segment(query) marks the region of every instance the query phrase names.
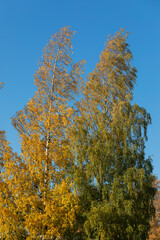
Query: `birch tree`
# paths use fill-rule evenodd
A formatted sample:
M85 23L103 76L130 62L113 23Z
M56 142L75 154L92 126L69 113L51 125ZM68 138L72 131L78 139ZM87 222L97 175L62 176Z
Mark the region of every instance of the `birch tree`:
M73 128L72 143L72 150L75 154L73 177L75 183L75 187L82 200L84 222L84 228L88 239L103 239L107 240L118 239L146 239L149 227L149 219L153 212L153 203L154 190L152 187L152 165L150 159L145 159L145 142L147 139L147 127L151 122L150 114L143 108L136 104L132 104L133 94L133 89L136 82L136 69L131 65L132 55L127 43L127 34L122 31L117 32L114 37L109 39L103 52L101 53L100 58L93 73L89 74L86 84L83 89L84 98L78 103L79 111ZM141 202L137 201L141 196Z
M68 149L68 127L72 122L72 116L74 112L74 99L79 87L79 83L81 80L81 69L84 62L73 63L71 56L72 50L72 46L71 41L74 34L68 27L64 27L54 35L52 37L43 52L39 68L36 73L34 80L37 90L34 95L29 101L22 111L19 111L12 119L13 125L17 130L20 138L21 146L21 157L25 165L25 169L21 174L19 181L25 180L21 186L24 190L20 205L24 214L25 227L28 233L27 239L46 239L56 237L61 239L67 230L72 228L75 218L75 214L78 208L78 197L71 189L70 181L66 174L65 170L71 159L71 155Z

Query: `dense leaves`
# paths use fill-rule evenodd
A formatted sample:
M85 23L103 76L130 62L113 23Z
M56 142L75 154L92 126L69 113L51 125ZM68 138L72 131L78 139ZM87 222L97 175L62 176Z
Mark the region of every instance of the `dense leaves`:
M126 42L127 35L121 31L108 41L105 49L100 56L100 60L92 74L88 74L88 79L83 88L83 99L78 103L79 113L76 117L75 123L73 127L72 142L72 148L75 155L73 179L77 188L77 191L82 198L81 202L88 200L88 208L83 207L86 214L86 220L84 226L86 234L88 239L146 239L149 228L149 220L154 211L153 210L152 202L155 190L152 187L153 177L151 176L152 168L150 159L145 160L145 140L147 140L147 126L151 121L150 116L145 109L131 103L133 96L132 92L136 77L136 70L131 64L132 55Z
M12 122L19 135L21 146L20 157L12 151L3 131L0 132L0 168L1 172L0 179L0 239L67 239L128 240L142 240L147 238L150 225L149 221L154 214L153 201L155 190L153 186L152 166L150 158L145 159L145 142L147 138L147 127L151 122L150 116L145 109L136 104L132 104L134 83L136 83L136 69L131 65L132 55L127 42L127 34L122 30L116 33L114 37L109 39L93 72L89 74L85 82L82 78L84 61L74 63L72 59L72 45L71 41L74 34L68 27L65 27L52 36L44 51L37 71L34 80L37 90L25 107L12 118Z

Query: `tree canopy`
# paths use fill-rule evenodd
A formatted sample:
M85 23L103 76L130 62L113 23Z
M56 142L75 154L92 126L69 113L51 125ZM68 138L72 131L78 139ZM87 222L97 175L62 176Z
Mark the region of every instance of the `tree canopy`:
M151 122L150 114L142 107L132 103L134 86L136 82L136 69L131 63L133 57L127 42L128 33L121 30L108 40L97 64L93 72L88 74L87 79L83 79L83 68L85 61L74 62L72 58L72 40L74 33L69 27L64 27L54 34L43 51L39 67L34 76L34 82L37 88L36 92L23 109L15 114L12 119L12 123L18 133L21 146L20 156L14 153L6 139L4 131L0 131L0 235L1 239L63 239L132 240L142 240L147 238L150 227L150 220L154 214L153 202L155 191L153 183L151 158L145 159L145 142L147 138L147 127Z

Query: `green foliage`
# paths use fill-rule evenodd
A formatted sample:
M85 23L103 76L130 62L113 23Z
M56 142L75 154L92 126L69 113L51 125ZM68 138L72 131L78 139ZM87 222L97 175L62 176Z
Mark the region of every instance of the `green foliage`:
M104 200L100 202L95 201L93 203L86 222L85 223L85 228L86 232L89 237L88 239L105 239L109 240L113 239L130 239L137 240L146 239L146 234L149 229L149 223L145 220L147 220L149 215L154 212L152 208L148 208L150 199L150 191L153 191L152 186L152 180L154 179L149 178L145 179L144 169L129 168L123 176L119 176L115 177L112 188L109 200ZM154 194L154 192L151 193Z
M78 103L79 113L75 118L75 123L72 130L72 149L75 157L74 166L74 181L78 193L82 198L82 206L86 215L86 220L84 224L84 230L86 234L86 239L107 239L111 240L120 239L146 239L148 233L150 216L154 214L153 207L153 198L155 191L152 185L153 181L151 159L145 160L145 142L147 139L147 127L151 122L150 116L144 108L140 107L136 104L131 103L133 96L132 90L136 81L136 69L131 65L132 55L126 42L127 35L120 31L112 38L108 42L105 49L100 56L100 60L92 74L88 74L88 80L83 88L83 99ZM83 201L87 202L87 210L84 206Z

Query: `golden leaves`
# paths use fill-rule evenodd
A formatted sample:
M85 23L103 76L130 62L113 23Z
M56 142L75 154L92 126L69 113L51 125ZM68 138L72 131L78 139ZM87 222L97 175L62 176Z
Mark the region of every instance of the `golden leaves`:
M83 63L81 62L74 63L71 56L72 50L72 46L71 41L74 33L67 26L55 34L50 40L43 52L39 68L35 75L34 81L37 89L34 95L28 102L24 109L16 113L12 120L14 127L18 130L21 146L21 157L15 156L6 141L3 142L3 156L2 158L5 163L1 163L4 172L2 176L6 185L4 189L8 189L6 197L7 201L13 200L13 205L6 205L6 209L3 208L5 217L10 216L11 222L13 222L12 227L16 229L17 224L23 231L26 239L40 238L57 237L62 236L66 230L73 228L77 209L79 208L78 203L78 196L72 190L69 180L65 178L66 168L72 157L69 147L69 130L72 123L75 112L73 105L75 95L80 87L81 78ZM9 230L9 225L2 224L5 239L10 239ZM5 204L1 201L0 208Z

